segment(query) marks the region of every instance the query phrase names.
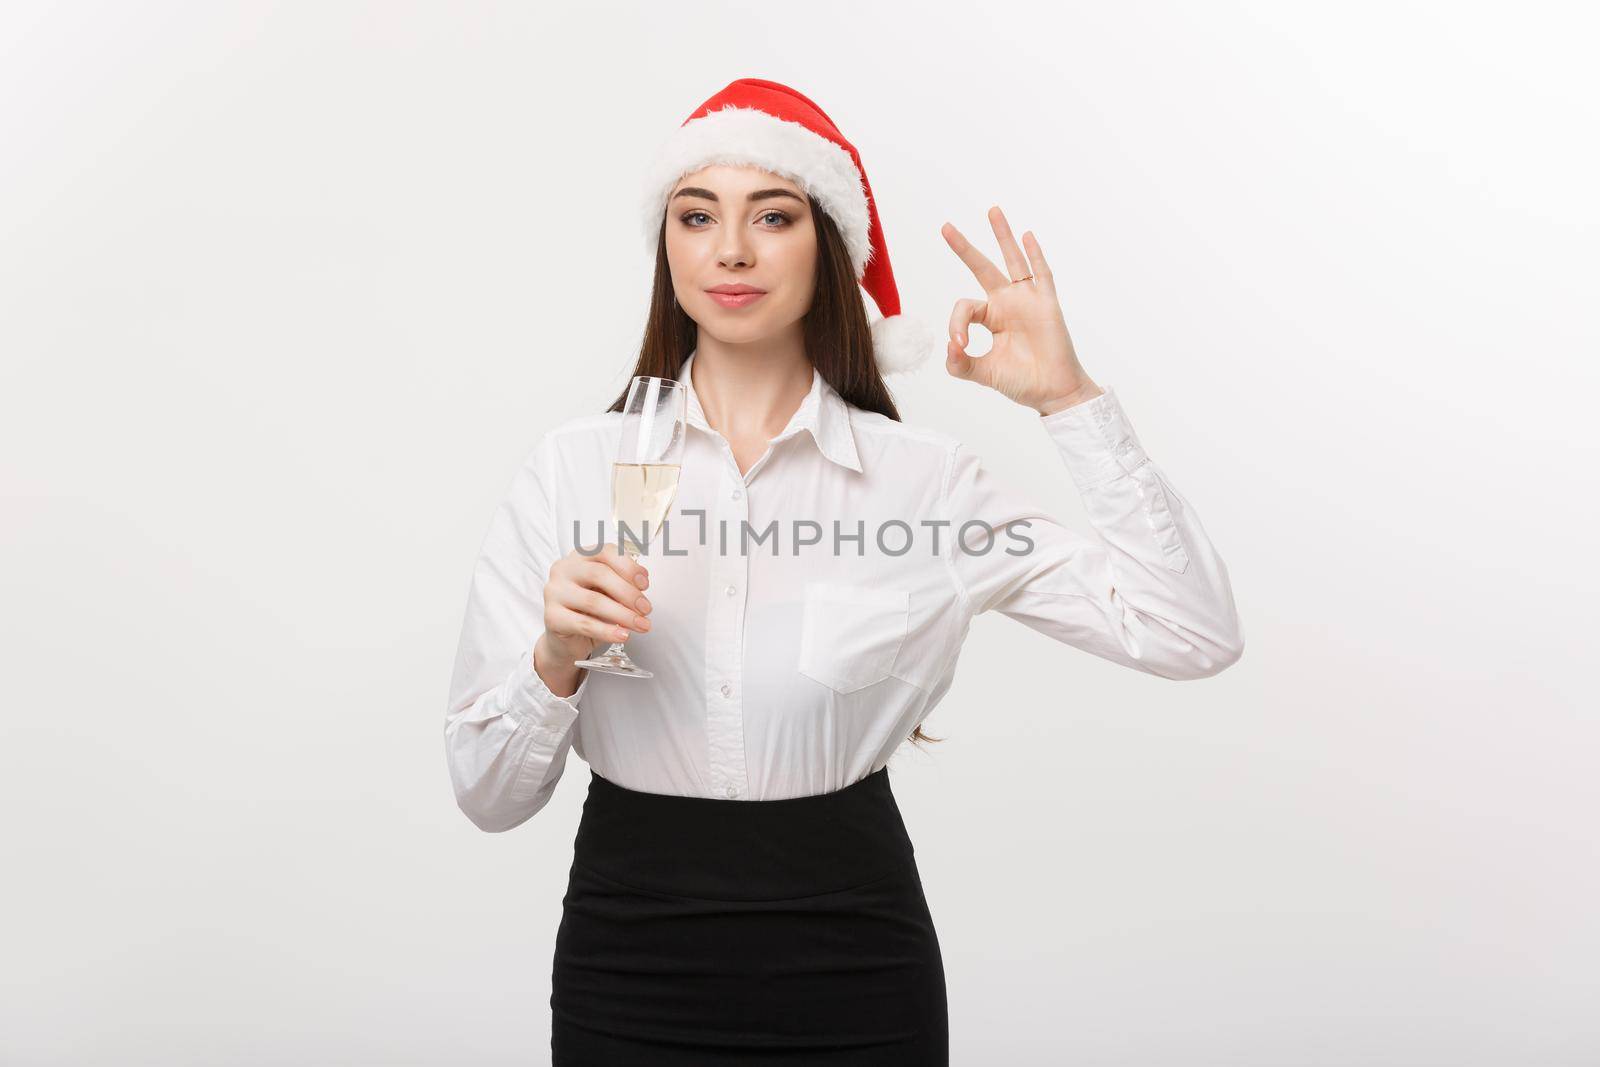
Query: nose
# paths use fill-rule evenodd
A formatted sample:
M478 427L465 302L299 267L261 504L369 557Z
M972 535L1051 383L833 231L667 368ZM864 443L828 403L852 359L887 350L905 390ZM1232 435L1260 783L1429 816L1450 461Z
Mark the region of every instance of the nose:
M751 255L746 236L741 229L724 230L727 235L719 252L719 265L725 268L737 266L748 267Z

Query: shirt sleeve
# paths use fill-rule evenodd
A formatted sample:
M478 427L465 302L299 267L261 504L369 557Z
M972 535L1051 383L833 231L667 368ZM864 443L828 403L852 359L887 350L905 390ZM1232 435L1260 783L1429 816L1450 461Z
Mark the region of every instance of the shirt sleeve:
M953 535L950 560L969 618L994 609L1054 639L1117 663L1169 679L1198 679L1216 674L1241 658L1244 641L1227 571L1194 510L1144 450L1112 389L1102 394L1037 420L1060 456L1083 501L1094 537L1069 529L991 473L978 457L957 444L951 453L946 494Z
M554 694L533 668L533 650L544 630L542 590L558 552L554 503L557 488L554 450L547 434L527 456L492 518L473 571L449 689L444 733L449 771L459 808L481 829L491 832L509 830L528 820L548 803L564 768L590 671L581 671L579 689L567 699Z

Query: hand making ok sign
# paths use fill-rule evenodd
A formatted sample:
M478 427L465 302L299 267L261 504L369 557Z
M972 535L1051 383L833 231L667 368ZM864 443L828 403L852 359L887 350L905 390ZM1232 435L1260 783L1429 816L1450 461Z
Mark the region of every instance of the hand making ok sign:
M946 223L940 232L984 288L987 299L958 299L951 315L946 367L951 375L990 387L1046 416L1104 392L1088 376L1079 363L1054 286L1053 275L1031 230L1022 237L1028 253L1019 247L999 206L990 209L989 218L1007 264L1004 273L976 248L952 224ZM974 321L990 331L994 340L990 351L975 357L967 354L968 328Z

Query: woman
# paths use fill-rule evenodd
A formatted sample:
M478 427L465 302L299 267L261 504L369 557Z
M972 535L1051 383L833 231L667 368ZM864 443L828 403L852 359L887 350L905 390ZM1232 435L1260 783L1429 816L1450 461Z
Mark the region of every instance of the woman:
M445 740L460 808L483 830L506 831L548 803L572 748L592 768L554 955L552 1046L555 1064L710 1063L947 1064L946 983L910 840L889 787L887 761L945 694L972 617L995 609L1076 649L1175 680L1213 675L1241 656L1242 638L1225 568L1192 509L1144 453L1114 394L1091 381L1074 353L1043 252L1030 232L1019 247L998 207L989 215L1006 263L1001 270L947 224L942 233L985 290L984 300L958 300L950 320L946 370L1030 408L1082 496L1097 537L1075 534L995 479L953 436L900 423L881 373L913 366L925 341L900 310L880 221L857 152L811 100L769 80L739 79L700 107L662 148L647 203L657 258L654 299L635 374L677 379L689 385L682 479L661 547L633 563L593 533L610 514L609 478L623 402L549 430L528 456L490 528L475 572L450 692ZM580 671L575 662L620 639L651 680ZM989 354L969 356L966 330L977 321L994 335ZM868 325L863 287L884 316Z

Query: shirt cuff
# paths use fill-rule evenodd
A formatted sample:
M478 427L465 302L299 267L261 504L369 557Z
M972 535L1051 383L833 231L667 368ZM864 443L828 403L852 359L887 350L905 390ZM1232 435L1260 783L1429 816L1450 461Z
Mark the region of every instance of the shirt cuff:
M533 653L531 648L519 657L517 666L503 687L503 710L521 728L529 729L537 740L552 746L559 744L579 714L579 705L592 673L583 669L578 689L569 697L559 697L551 691L533 667Z
M1100 395L1048 415L1040 416L1039 422L1060 452L1078 489L1082 491L1101 485L1133 472L1149 460L1122 408L1113 388L1106 387Z

